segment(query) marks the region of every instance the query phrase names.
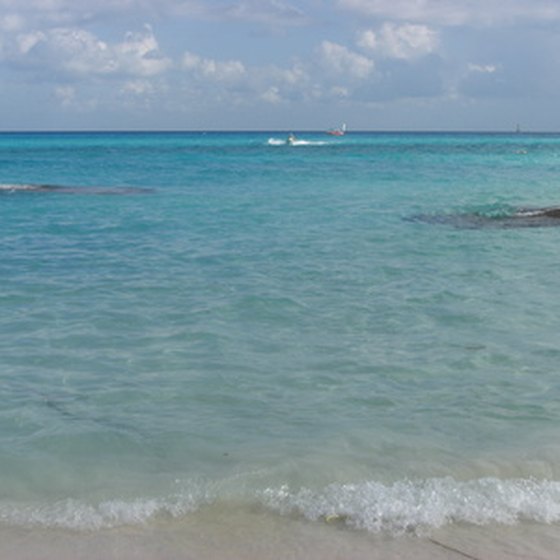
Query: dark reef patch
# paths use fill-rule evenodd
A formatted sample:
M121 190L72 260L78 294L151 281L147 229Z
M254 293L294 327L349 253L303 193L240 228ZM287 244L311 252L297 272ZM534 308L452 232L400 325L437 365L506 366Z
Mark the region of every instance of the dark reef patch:
M520 209L506 213L491 213L477 212L449 214L420 214L407 219L414 222L446 225L460 229L478 229L489 228L502 229L521 228L560 227L560 207L546 207L548 208Z
M101 187L52 185L46 184L0 184L0 194L35 193L70 194L87 195L133 195L154 193L154 189L137 187Z

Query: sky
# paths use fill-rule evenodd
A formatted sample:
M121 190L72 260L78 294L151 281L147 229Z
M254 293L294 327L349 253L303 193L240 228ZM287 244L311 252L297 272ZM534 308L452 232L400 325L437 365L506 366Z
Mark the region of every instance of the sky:
M525 131L560 131L560 0L0 0L0 130L323 130L346 122L349 130L450 130L513 131L518 124Z

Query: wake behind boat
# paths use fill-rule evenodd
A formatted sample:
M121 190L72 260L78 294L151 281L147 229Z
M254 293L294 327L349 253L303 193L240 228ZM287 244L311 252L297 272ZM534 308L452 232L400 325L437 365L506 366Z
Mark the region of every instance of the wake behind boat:
M294 133L290 133L285 139L273 138L268 138L267 144L271 146L319 146L327 144L327 142L321 141L306 140L298 138Z

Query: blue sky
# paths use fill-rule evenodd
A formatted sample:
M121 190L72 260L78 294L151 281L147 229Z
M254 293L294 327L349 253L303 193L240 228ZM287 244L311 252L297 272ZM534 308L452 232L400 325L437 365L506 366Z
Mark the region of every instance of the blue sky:
M0 0L0 130L58 129L252 129L323 129L346 122L351 130L513 130L518 122L523 130L560 131L560 0Z

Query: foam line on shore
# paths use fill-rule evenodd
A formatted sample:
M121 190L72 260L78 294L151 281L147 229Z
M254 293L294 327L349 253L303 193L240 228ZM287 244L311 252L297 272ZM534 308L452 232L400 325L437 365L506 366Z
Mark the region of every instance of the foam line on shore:
M560 482L530 479L507 479L488 478L460 481L447 477L421 480L402 480L389 485L373 481L350 484L333 484L318 490L303 488L292 490L286 485L255 490L242 490L199 481L188 484L181 493L169 497L107 500L96 504L70 499L45 504L28 504L6 503L0 504L0 521L8 525L67 528L77 530L93 530L145 523L161 516L179 518L193 513L202 507L235 502L242 508L258 506L283 516L301 516L309 520L337 524L372 533L385 533L394 535L413 534L421 535L428 531L459 523L464 523L481 526L492 524L513 525L520 522L552 523L560 521Z

